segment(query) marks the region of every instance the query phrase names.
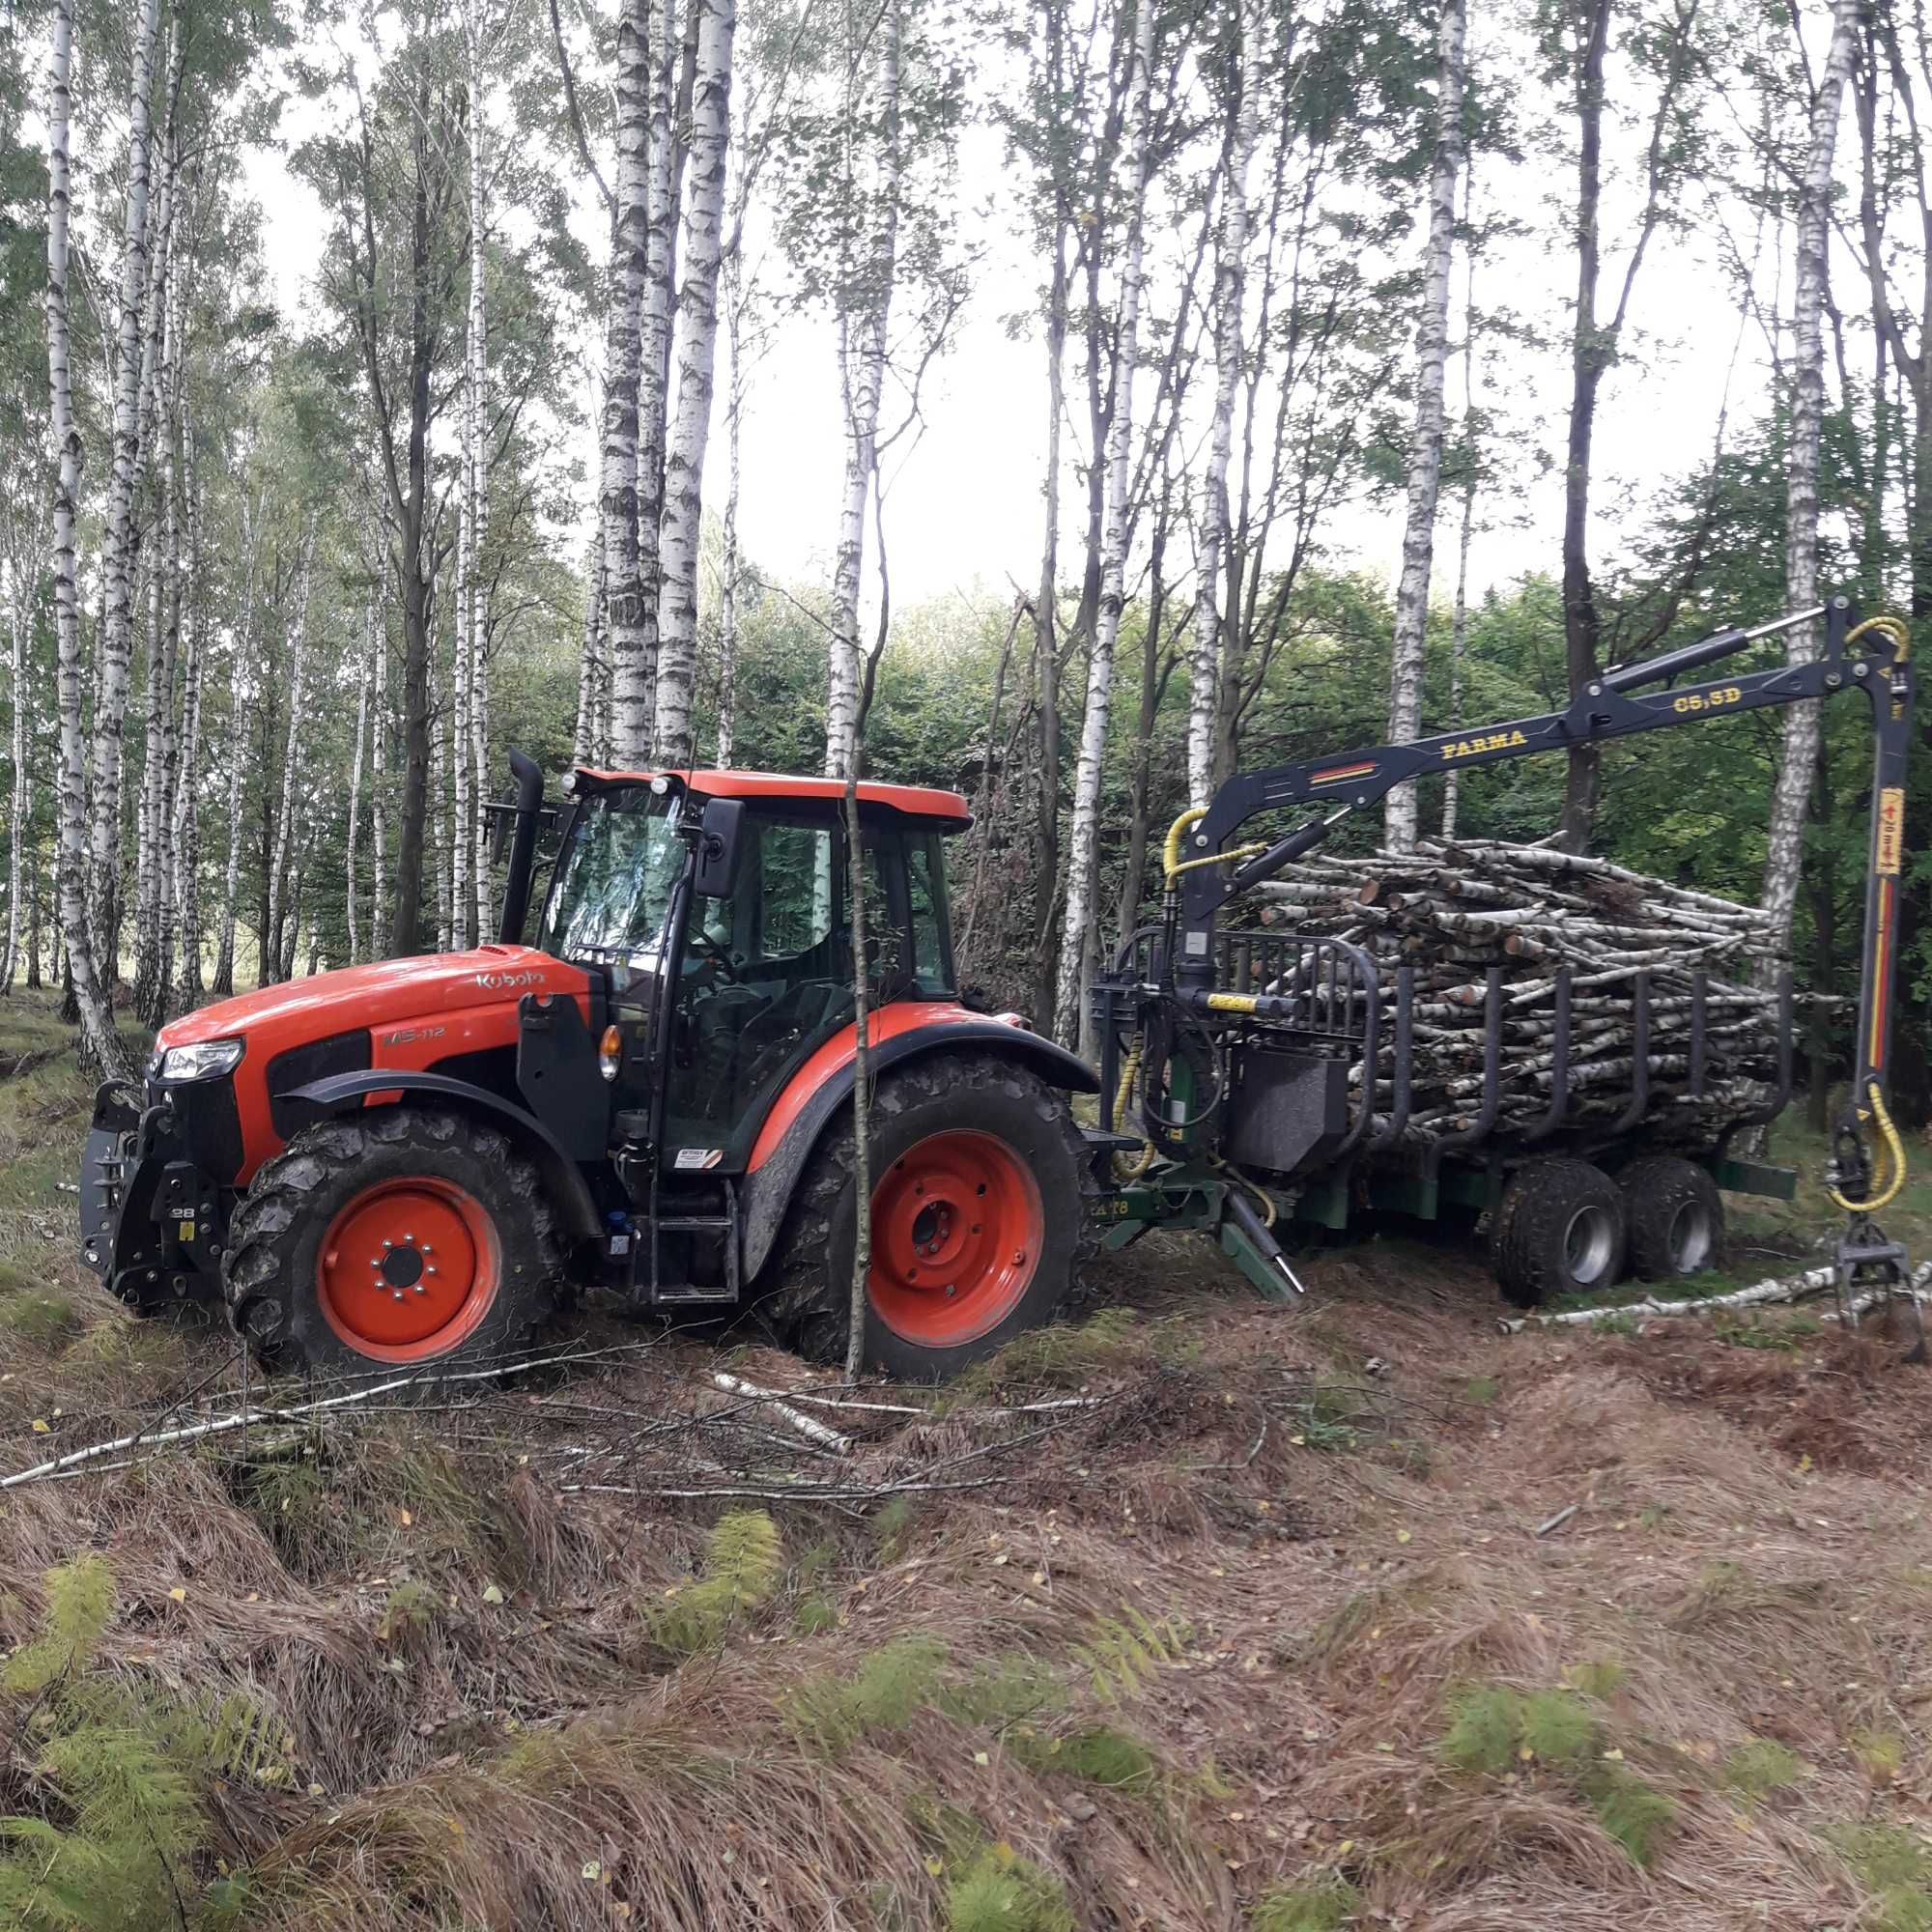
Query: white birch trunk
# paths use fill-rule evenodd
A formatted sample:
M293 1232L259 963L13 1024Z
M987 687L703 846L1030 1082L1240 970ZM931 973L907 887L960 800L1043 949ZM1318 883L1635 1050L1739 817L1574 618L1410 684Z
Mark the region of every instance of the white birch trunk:
M1463 208L1465 284L1463 339L1463 343L1465 465L1461 505L1458 568L1452 624L1448 725L1453 728L1463 722L1462 687L1468 620L1467 588L1479 464L1477 450L1478 424L1474 397L1477 317L1474 300L1476 248L1470 216L1473 200L1473 164L1464 170ZM1452 761L1445 776L1440 835L1444 841L1455 838L1460 805L1460 770Z
M451 834L450 863L455 888L451 913L453 942L459 949L471 945L469 882L471 873L469 832L472 821L469 747L473 670L468 616L469 497L469 468L467 452L463 458L464 487L459 511L459 580L456 608L456 631L452 663L450 734L455 752L453 775L454 802Z
M1458 180L1463 155L1465 0L1440 0L1435 145L1430 194L1430 216L1422 307L1417 333L1415 415L1407 460L1407 508L1395 610L1388 727L1389 742L1403 744L1420 736L1426 631L1444 430L1445 366ZM1416 840L1418 803L1414 783L1403 782L1386 795L1383 843L1393 851L1410 851Z
M645 706L643 598L639 551L639 416L642 298L647 266L651 94L649 0L624 0L619 13L614 84L616 158L611 267L607 293L606 386L603 410L599 509L607 606L604 625L611 661L613 692L613 752L623 763L644 762L652 720Z
M431 724L431 757L430 780L432 831L434 840L439 952L451 952L453 935L452 869L445 717L437 684L436 667L433 659L428 670Z
M353 752L345 848L346 899L345 903L349 964L360 962L361 954L357 883L357 855L362 805L362 787L374 650L374 600L372 591L364 603L363 648L357 670L355 733Z
M470 896L473 904L472 933L476 944L488 940L490 904L489 843L483 832L483 811L488 786L488 745L490 713L488 638L487 623L479 623L474 639L475 653L472 665L469 720L470 741L467 753L471 766L472 822L470 837L471 864Z
M732 248L724 266L728 372L725 420L727 483L721 540L719 633L719 673L715 767L731 768L735 736L739 575L741 570L738 524L742 475L741 449L744 396L743 337L745 297L742 244Z
M592 542L586 567L587 590L585 602L576 723L573 739L573 764L581 769L596 762L603 686L603 662L607 646L604 628L606 573L604 548L600 537Z
M841 307L837 327L844 418L845 460L837 548L834 560L832 628L828 674L826 776L847 780L855 770L862 677L858 630L865 553L866 514L874 467L886 349L896 269L897 219L902 159L899 126L902 23L900 7L893 0L881 31L877 120L883 131L877 195L878 214L861 282L864 300L854 308Z
M687 197L679 254L682 271L676 313L676 405L667 443L662 528L658 660L653 757L668 768L687 768L694 762L693 715L697 645L697 588L702 478L713 397L719 279L725 203L735 0L689 0L699 8Z
M1861 15L1858 0L1834 0L1833 33L1811 117L1808 153L1797 209L1791 407L1787 466L1786 608L1803 610L1817 603L1818 482L1824 393L1822 325L1830 234L1833 164L1843 90L1854 59ZM1801 873L1804 825L1818 756L1820 730L1816 700L1788 709L1772 802L1762 904L1769 915L1776 952L1787 952ZM1808 663L1818 654L1816 622L1787 632L1787 663ZM1767 956L1766 969L1776 972L1776 958Z
M1236 403L1243 369L1242 317L1249 221L1247 180L1259 128L1261 40L1267 15L1250 0L1242 0L1239 10L1238 99L1222 181L1212 315L1216 380L1197 539L1197 587L1192 644L1187 753L1189 804L1205 808L1215 785L1215 758L1221 707L1220 675L1223 625L1238 626L1241 612L1231 608L1223 619L1220 608L1222 569L1229 526L1228 481Z
M125 1077L131 1071L97 975L87 915L87 776L81 716L82 683L79 597L75 554L81 443L73 416L67 294L71 206L70 132L72 0L54 0L48 103L48 268L44 300L48 350L51 428L57 454L54 500L54 575L57 635L57 692L61 751L58 867L60 917L82 1035L83 1056L109 1077Z
M252 511L244 490L241 509L243 560L243 591L240 625L231 661L227 810L228 842L223 880L222 923L213 986L215 993L230 994L234 991L234 977L242 810L243 776L248 760L248 708L252 698L252 631L261 523L266 503L258 501Z
M96 936L111 948L118 926L122 740L127 706L133 615L134 497L140 440L139 412L145 298L148 292L151 98L159 0L139 0L130 37L128 169L112 411L112 458L103 515L102 553L104 616L99 647L99 694L94 724L92 867L89 896ZM111 982L118 974L118 960L105 956L95 962Z
M1055 1004L1055 1030L1062 1040L1076 1041L1082 1030L1085 986L1093 952L1101 778L1108 724L1115 650L1124 600L1124 569L1129 531L1129 461L1142 286L1152 38L1152 0L1136 0L1132 75L1121 151L1127 230L1121 281L1113 384L1114 406L1107 438L1100 591L1091 656L1068 842L1063 937Z
M373 699L371 729L371 951L380 953L384 946L384 937L390 929L386 907L386 839L387 650L386 625L377 611L372 636L374 656Z
M8 920L4 960L0 960L0 993L11 993L18 963L21 931L20 903L23 874L22 850L26 828L28 722L32 697L27 677L30 611L34 573L25 566L18 542L11 546L12 592L11 616L12 781L9 836Z
M650 149L647 198L647 255L640 309L640 349L638 398L638 539L640 602L637 651L627 666L620 663L617 706L621 732L627 720L638 735L618 748L623 758L644 764L654 759L655 692L659 654L658 601L661 583L661 547L677 208L673 173L677 130L673 119L680 50L676 0L658 0L656 47L651 79Z
M172 898L180 947L179 1000L184 1009L193 1004L202 990L202 925L199 895L200 858L198 802L201 752L205 639L194 596L199 575L202 500L196 475L191 422L183 418L184 484L187 522L186 577L187 597L184 655L182 721L172 806Z
M307 722L303 715L306 669L306 635L311 568L315 534L313 526L304 534L297 576L288 669L288 725L282 765L280 797L269 887L268 932L262 939L262 980L283 978L284 931L290 899L285 888L293 848L299 753Z
M488 529L488 389L487 245L489 223L484 0L465 0L464 18L469 99L469 209L470 257L467 324L462 468L463 494L457 603L458 653L455 878L457 882L457 920L465 946L482 936L487 891L487 849L479 831L486 761L483 687L486 619L481 559Z

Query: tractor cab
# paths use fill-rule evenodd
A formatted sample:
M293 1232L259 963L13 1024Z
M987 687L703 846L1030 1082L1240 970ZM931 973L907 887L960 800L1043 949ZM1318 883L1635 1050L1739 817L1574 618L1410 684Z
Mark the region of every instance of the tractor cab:
M851 865L839 781L742 773L626 774L577 773L550 890L539 915L534 942L543 952L582 969L604 991L606 1027L599 1040L600 1068L626 1138L655 1150L659 1167L672 1175L742 1175L778 1098L810 1052L853 1024L857 962L852 923ZM870 1007L954 1006L956 996L941 839L971 823L962 800L950 792L866 783L860 787L866 978Z

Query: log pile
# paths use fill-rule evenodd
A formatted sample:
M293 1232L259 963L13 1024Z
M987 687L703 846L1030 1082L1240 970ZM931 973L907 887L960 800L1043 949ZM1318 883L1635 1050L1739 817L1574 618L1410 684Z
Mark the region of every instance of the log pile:
M1314 857L1290 867L1251 895L1262 902L1260 931L1349 940L1375 958L1383 988L1384 1015L1376 1106L1379 1127L1393 1103L1391 1036L1396 968L1414 969L1411 1109L1403 1139L1419 1145L1472 1129L1483 1097L1489 969L1499 968L1501 1031L1499 1133L1535 1126L1551 1106L1558 974L1569 970L1570 1043L1566 1125L1604 1125L1625 1111L1634 1079L1634 989L1645 975L1650 1016L1647 1135L1664 1142L1697 1147L1766 1097L1776 1071L1778 997L1752 984L1772 946L1769 923L1759 910L1633 872L1603 860L1495 840L1425 841L1407 856ZM1251 988L1295 971L1287 953L1230 935L1230 971ZM1696 975L1705 984L1703 1094L1692 1094L1691 1021Z

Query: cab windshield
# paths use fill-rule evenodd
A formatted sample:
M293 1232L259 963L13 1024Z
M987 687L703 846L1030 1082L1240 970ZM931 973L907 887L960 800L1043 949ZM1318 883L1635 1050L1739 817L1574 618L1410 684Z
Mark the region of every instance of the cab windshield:
M678 835L678 792L656 793L643 785L595 794L583 803L547 901L538 937L541 950L560 958L590 961L632 974L655 974L667 945L667 921L675 886L687 864L690 847Z

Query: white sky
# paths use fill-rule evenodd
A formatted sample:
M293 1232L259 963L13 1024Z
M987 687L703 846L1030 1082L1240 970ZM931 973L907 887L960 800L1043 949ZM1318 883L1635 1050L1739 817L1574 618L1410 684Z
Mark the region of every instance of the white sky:
M1042 273L1018 219L998 135L980 127L962 144L958 207L992 211L974 230L984 255L951 352L928 373L924 433L890 472L886 523L895 606L980 586L997 595L1037 580L1045 440L1043 358L1037 339L1010 336L1007 318L1031 306ZM1593 557L1600 565L1615 553L1618 529L1662 485L1706 460L1739 327L1734 298L1707 237L1659 231L1637 288L1624 362L1605 382L1598 427ZM1479 500L1471 595L1536 568L1555 573L1562 511L1561 452L1568 397L1568 312L1575 264L1548 209L1526 197L1574 193L1573 182L1536 161L1478 181L1478 215L1501 203L1540 231L1483 257L1476 293L1478 309L1503 301L1548 332L1546 348L1522 351L1505 365L1506 393L1488 396L1557 461ZM783 322L753 376L747 405L740 527L747 556L777 576L800 582L827 577L843 462L830 326L797 316ZM249 185L264 206L270 280L285 312L298 327L329 232L311 190L289 176L280 153L257 150L248 160ZM1399 507L1343 512L1324 528L1327 555L1392 579L1400 546ZM1732 436L1769 409L1768 347L1754 326L1729 382ZM1613 302L1629 232L1613 183L1606 204L1605 284ZM708 510L723 507L723 336L705 490ZM1453 585L1455 507L1444 499L1436 548L1435 595L1445 601ZM1460 341L1463 267L1456 271L1448 409L1453 422L1462 406ZM574 223L595 261L603 258L602 222L582 194ZM284 138L299 139L315 109L296 99L284 115ZM1080 529L1071 464L1064 477L1063 532ZM1767 248L1758 293L1775 314L1774 267ZM577 557L589 531L595 482L587 489L583 530L565 539Z

